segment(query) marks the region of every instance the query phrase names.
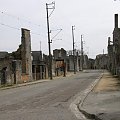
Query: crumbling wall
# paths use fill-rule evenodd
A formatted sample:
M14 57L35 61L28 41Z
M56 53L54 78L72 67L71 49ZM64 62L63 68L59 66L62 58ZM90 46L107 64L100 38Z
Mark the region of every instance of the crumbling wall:
M31 52L31 43L30 30L29 30L22 28L21 30L22 34L21 41L22 45L21 43L21 53L22 67L22 80L25 82L33 80L32 79L32 67Z
M21 60L13 60L12 63L12 68L14 79L13 83L15 84L23 82L21 81L22 75L21 77L22 73L22 69Z

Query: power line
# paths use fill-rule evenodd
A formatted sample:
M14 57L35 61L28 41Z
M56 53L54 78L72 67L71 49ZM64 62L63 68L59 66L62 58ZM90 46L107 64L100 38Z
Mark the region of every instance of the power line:
M13 29L18 30L22 30L20 28L14 27L0 22L0 25ZM40 35L41 37L41 34L37 33L31 32L31 34Z
M0 25L8 27L13 29L20 30L20 29L9 25L2 23L0 23Z
M59 31L52 37L51 42L57 35L58 37L58 35L62 30L63 29L58 29L55 31Z
M41 36L41 34L32 32L29 33L36 35Z
M5 12L0 11L0 13L10 17L13 18L17 19L19 21L24 21L30 24L40 27L41 26L28 20L24 18L24 19L14 15L10 14L9 14Z
M13 18L17 19L19 21L24 21L32 25L34 25L38 27L39 27L41 26L30 21L23 18L21 18L17 16L9 14L5 12L0 11L0 13L10 17ZM22 30L20 28L16 27L3 23L2 24L2 20L0 24L0 25L5 26L9 28L15 29L18 30ZM31 34L42 36L43 36L43 35L35 32L31 32ZM3 17L3 16L2 15L2 17ZM32 27L32 26L31 25L31 27ZM34 29L34 28L33 27L33 29ZM45 37L46 36L44 36L44 37Z

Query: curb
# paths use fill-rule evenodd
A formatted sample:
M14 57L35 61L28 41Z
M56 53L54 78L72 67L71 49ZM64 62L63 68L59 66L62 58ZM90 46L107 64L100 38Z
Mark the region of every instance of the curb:
M42 80L33 81L29 82L20 84L16 84L11 86L6 87L2 87L1 86L0 91L2 90L5 90L14 88L26 86L40 83L52 81L48 79L44 79ZM58 77L54 77L54 79L52 80L54 80L64 77L62 76ZM66 75L66 77L69 77L75 75L73 74L70 74Z
M103 120L99 118L94 114L91 114L85 111L78 108L82 114L84 114L88 119L97 120Z
M82 107L85 100L90 93L101 79L103 77L104 73L102 73L102 75L93 82L88 88L89 89L87 89L83 92L86 93L85 97L84 97L78 106L79 111L83 114L85 115L85 117L89 119L101 120L103 119L97 118L99 117L94 114L91 114L85 111Z
M82 92L81 92L76 96L80 96L78 97L70 104L70 108L71 110L75 115L78 119L83 120L93 119L98 120L102 120L100 119L96 116L96 115L88 113L82 109L83 104L85 100L89 94L94 88L101 79L103 77L104 73L102 73L101 76L96 79L87 89Z
M35 84L51 81L49 80L37 80L39 81L34 82L36 81L32 82L24 83L15 85L8 87L4 87L0 88L0 90L5 90L14 88L26 86Z

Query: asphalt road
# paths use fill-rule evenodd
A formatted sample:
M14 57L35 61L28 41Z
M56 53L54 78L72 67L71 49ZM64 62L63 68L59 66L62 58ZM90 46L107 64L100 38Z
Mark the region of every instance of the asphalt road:
M70 103L74 100L74 96L78 93L86 89L93 81L99 77L102 71L90 71L89 69L89 71L77 73L78 74L67 77L63 77L47 82L31 85L5 90L0 91L0 120L77 120L77 119L73 113L71 111L69 107Z

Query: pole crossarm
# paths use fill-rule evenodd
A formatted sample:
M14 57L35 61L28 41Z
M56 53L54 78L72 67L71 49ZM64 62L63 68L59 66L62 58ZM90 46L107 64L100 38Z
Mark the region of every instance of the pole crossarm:
M47 4L46 2L46 9L51 9L52 11L51 12L48 16L49 19L50 17L54 11L55 9L55 2L54 2Z

